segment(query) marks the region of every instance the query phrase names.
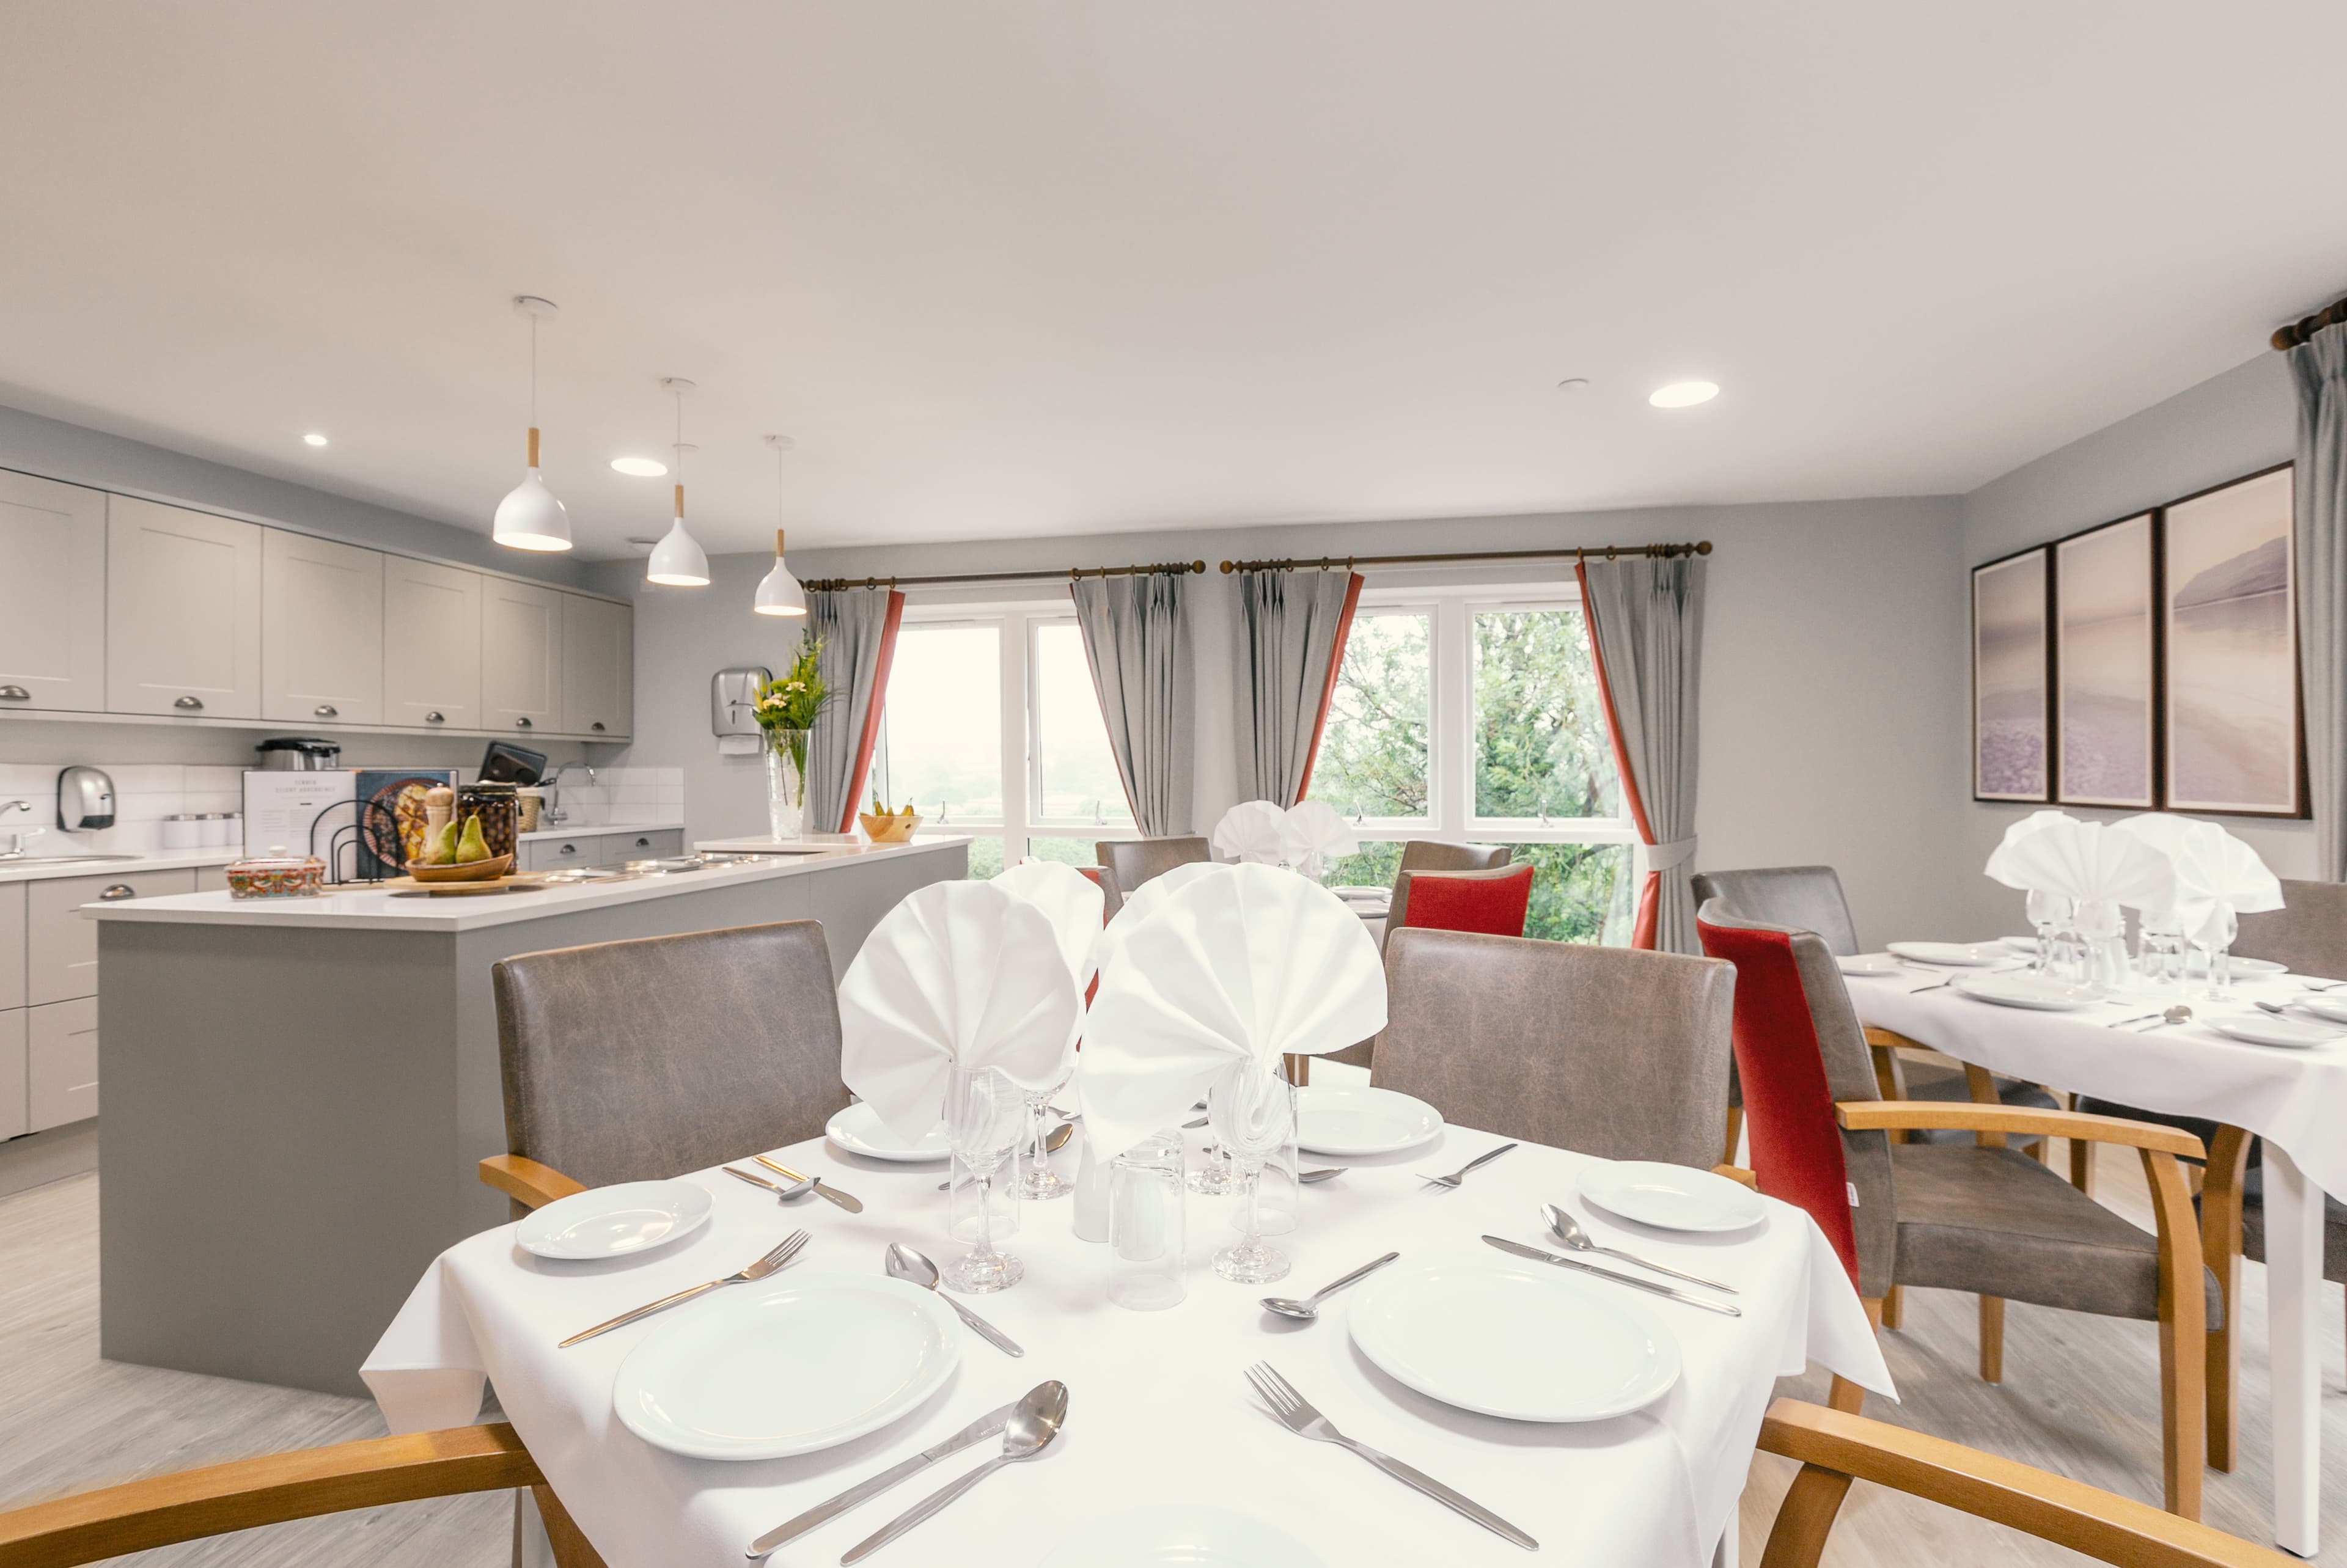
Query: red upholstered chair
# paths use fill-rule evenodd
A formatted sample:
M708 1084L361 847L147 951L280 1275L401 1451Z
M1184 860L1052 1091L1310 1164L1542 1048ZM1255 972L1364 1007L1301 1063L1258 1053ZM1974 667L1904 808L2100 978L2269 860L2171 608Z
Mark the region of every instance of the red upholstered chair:
M1401 915L1400 924L1408 927L1449 930L1521 938L1525 925L1535 867L1528 862L1482 870L1455 871L1406 871L1399 874L1393 909Z

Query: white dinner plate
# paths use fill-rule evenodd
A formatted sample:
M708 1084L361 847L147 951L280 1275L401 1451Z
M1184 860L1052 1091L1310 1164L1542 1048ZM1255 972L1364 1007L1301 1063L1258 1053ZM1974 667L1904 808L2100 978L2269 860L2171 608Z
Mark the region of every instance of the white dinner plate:
M1877 954L1853 956L1840 956L1835 960L1842 975L1857 977L1888 977L1911 972L1891 957Z
M2057 979L2045 975L2017 973L1966 975L1954 980L1950 989L1978 999L2004 1006L2037 1010L2065 1011L2095 1005L2106 999L2098 989Z
M2272 960L2233 955L2229 957L2229 966L2234 976L2267 976L2289 973L2287 966Z
M706 1223L713 1211L713 1197L706 1188L689 1182L673 1180L620 1184L578 1193L537 1208L518 1224L515 1239L527 1251L543 1257L566 1260L605 1259L646 1251L692 1234Z
M1996 944L1960 944L1925 941L1894 941L1888 944L1886 950L1895 956L1928 964L1953 967L1984 967L2000 961L2004 958Z
M1435 1262L1383 1273L1359 1290L1347 1315L1351 1337L1363 1354L1389 1376L1432 1399L1479 1413L1527 1421L1568 1422L1604 1419L1643 1408L1665 1393L1680 1376L1681 1358L1676 1339L1591 1284L1547 1265L1473 1260Z
M2312 993L2295 999L2298 1005L2316 1016L2339 1023L2347 1024L2347 993Z
M2037 950L2038 943L2035 936L2004 936L1997 939L1999 945L2010 950L2034 956Z
M1151 1503L1080 1521L1043 1562L1041 1568L1324 1568L1324 1560L1293 1534L1265 1520L1211 1506Z
M1767 1212L1758 1194L1737 1183L1707 1172L1664 1163L1626 1161L1593 1163L1583 1169L1576 1184L1580 1196L1617 1215L1662 1229L1712 1233L1738 1230L1758 1223Z
M2222 1015L2205 1020L2210 1028L2232 1039L2260 1045L2305 1050L2328 1044L2341 1040L2342 1031L2334 1025L2311 1023L2260 1012Z
M950 1159L950 1144L942 1121L920 1139L910 1143L887 1126L868 1102L855 1102L836 1113L826 1122L825 1134L832 1142L849 1153L883 1161L914 1163L941 1162Z
M1444 1122L1439 1112L1420 1100L1389 1090L1368 1086L1311 1085L1297 1091L1298 1146L1326 1155L1358 1156L1398 1152L1423 1143L1440 1132Z
M718 1460L757 1460L810 1452L871 1432L915 1409L940 1386L957 1365L963 1333L951 1310L934 1292L889 1277L834 1275L764 1286L735 1286L708 1301L690 1305L620 1363L613 1395L615 1411L628 1429L651 1445L691 1457Z

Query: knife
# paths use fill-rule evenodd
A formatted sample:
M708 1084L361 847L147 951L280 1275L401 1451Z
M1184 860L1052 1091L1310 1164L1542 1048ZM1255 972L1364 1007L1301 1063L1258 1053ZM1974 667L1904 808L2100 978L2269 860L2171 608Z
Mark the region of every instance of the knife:
M818 1179L815 1183L814 1190L816 1194L848 1212L860 1214L864 1207L861 1202L851 1195ZM794 1182L807 1180L806 1176L763 1154L755 1155L756 1162L784 1175Z
M1586 1273L1620 1284L1732 1317L1741 1317L1740 1308L1672 1287L1599 1267L1487 1234L1481 1238L1488 1245L1519 1256Z
M753 1542L744 1555L753 1560L763 1558L780 1546L864 1502L954 1452L1001 1432L1016 1409L1016 1400L986 1415L944 1440L801 1514Z

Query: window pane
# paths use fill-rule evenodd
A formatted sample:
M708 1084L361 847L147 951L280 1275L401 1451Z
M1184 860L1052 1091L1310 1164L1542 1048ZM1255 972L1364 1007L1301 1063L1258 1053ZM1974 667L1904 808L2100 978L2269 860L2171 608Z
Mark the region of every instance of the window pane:
M973 880L989 880L1005 869L1006 861L1003 838L999 836L972 837L969 845L968 878Z
M1620 814L1619 787L1582 611L1575 608L1481 611L1474 614L1475 698L1475 815L1481 817L1612 817Z
M1308 797L1329 804L1348 817L1424 817L1429 803L1429 615L1422 610L1357 611L1311 781Z
M1027 853L1030 858L1051 861L1075 866L1090 867L1099 864L1095 840L1091 838L1031 836L1027 840Z
M1631 881L1632 850L1629 845L1519 844L1512 846L1514 862L1530 862L1536 867L1525 932L1528 938L1620 946L1627 944L1635 900Z
M1004 800L1001 774L1000 629L994 624L902 627L893 656L884 714L887 745L881 788L892 807L912 803L933 828L948 828L961 821L1001 822Z
M1072 620L1038 622L1034 631L1035 753L1038 763L1037 819L1130 826L1133 819L1113 761L1080 630Z

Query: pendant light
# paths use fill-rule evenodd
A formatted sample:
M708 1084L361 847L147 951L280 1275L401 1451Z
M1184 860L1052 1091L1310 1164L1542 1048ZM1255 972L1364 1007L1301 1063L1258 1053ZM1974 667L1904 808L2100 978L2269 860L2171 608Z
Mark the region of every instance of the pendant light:
M514 311L529 318L531 347L530 423L528 436L528 474L523 481L504 497L494 512L493 540L512 548L538 551L565 551L573 547L566 509L545 486L539 469L539 432L537 420L537 344L538 323L557 316L558 307L541 297L524 295L513 299Z
M753 607L758 614L780 617L800 617L808 613L805 592L800 583L789 570L784 560L784 531L779 525L775 532L774 565L757 588ZM764 440L776 452L778 477L778 526L784 456L793 446L790 436L768 434Z
M684 487L682 477L685 454L696 449L685 444L682 435L682 409L683 399L696 390L693 382L668 376L660 384L676 398L676 472L679 477L673 487L674 513L671 528L653 549L647 562L647 581L665 586L701 587L709 584L710 576L706 554L687 530L684 518Z

